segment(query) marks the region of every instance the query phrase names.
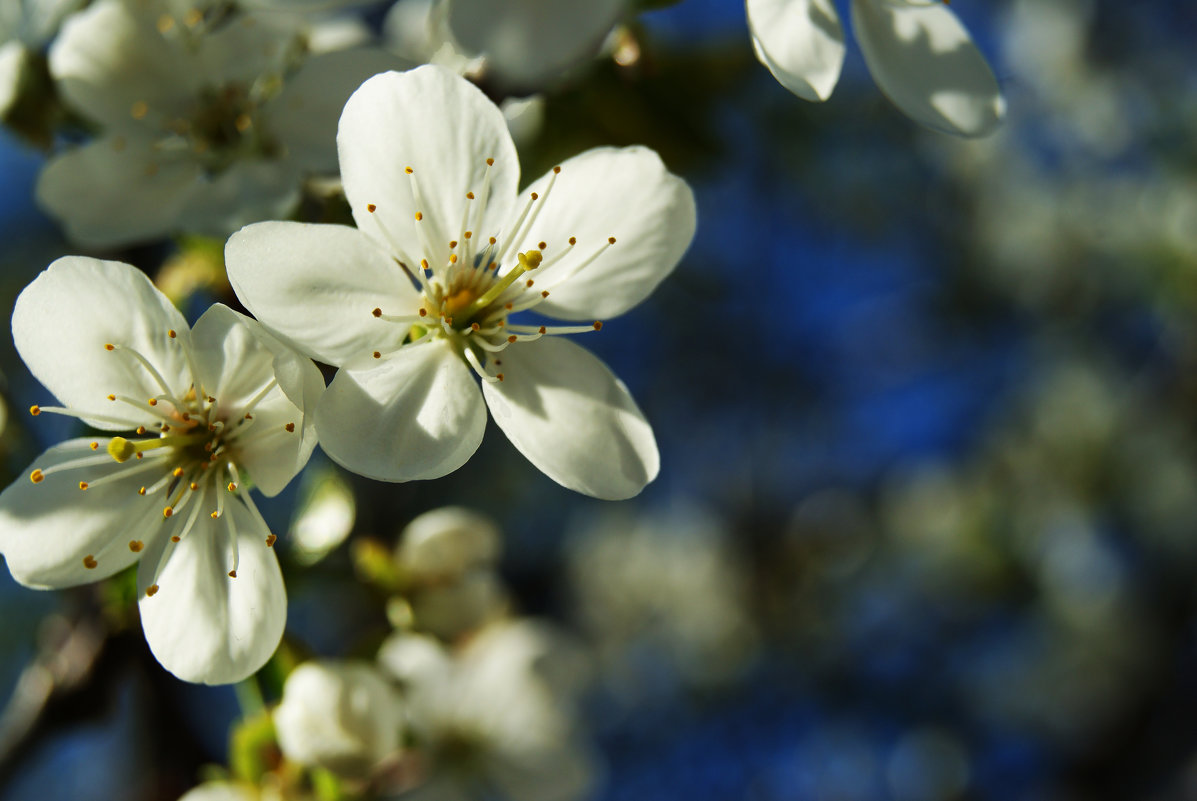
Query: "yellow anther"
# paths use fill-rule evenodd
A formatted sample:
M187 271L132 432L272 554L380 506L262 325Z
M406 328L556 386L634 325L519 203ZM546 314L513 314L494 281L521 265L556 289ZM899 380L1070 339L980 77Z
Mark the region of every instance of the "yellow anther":
M184 470L181 466L176 468L172 471L172 475L176 478L182 477Z
M30 475L31 482L35 484L41 483L45 479L45 475L41 469L34 469Z
M32 405L29 409L29 411L32 416L36 416L40 415L41 411L40 406L36 405Z
M128 546L131 552L137 553L143 550L144 544L143 542L136 540L130 541Z
M170 506L166 506L163 510L163 514L164 518L168 518L172 516L174 509Z
M115 346L114 345L110 343L106 343L104 346L105 350L110 351L110 352L115 350Z
M156 594L159 590L158 585L152 584L146 588L146 596L151 597Z
M373 213L376 211L377 207L376 205L371 203L372 204L367 204L367 210L369 213Z
M99 446L99 442L94 441L89 444L90 449L94 451L98 450Z
M230 572L229 570L228 576L235 579L237 577L237 573L235 570L231 570Z
M177 337L177 332L173 329L168 329L168 334L169 338L173 339Z
M233 482L229 482L226 489L230 492L235 492L238 486Z
M87 490L89 486L88 482L82 481L78 482L79 490Z
M273 534L269 534L265 540L267 547L272 547L277 540L277 536Z
M98 563L94 556L90 554L85 556L82 561L86 569L95 569L98 565Z
M284 429L289 433L294 432L295 428L295 424L290 422L284 425Z

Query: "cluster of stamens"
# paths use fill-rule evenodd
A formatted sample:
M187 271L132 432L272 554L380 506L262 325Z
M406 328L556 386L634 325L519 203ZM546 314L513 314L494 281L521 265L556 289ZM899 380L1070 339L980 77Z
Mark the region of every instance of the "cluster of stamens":
M61 407L31 406L30 413L36 417L44 412L120 425L131 425L130 418L145 420L149 423L137 426L129 437L114 436L104 445L98 440L89 443L95 454L32 470L29 479L39 485L58 472L84 476L76 484L79 491L92 491L105 484L128 481L132 476L144 474L146 483L138 485L135 495L150 499L163 499L162 522L171 528L170 539L155 572L155 578L145 592L152 597L158 590L157 577L167 562L174 546L190 533L204 511L213 519L223 518L229 498L241 503L259 522L263 531L268 529L242 481L237 461L244 449L267 438L295 433L294 422L261 430L252 412L278 385L273 377L248 401L235 410L223 408L217 399L205 391L188 348L180 344L189 368L191 383L182 395L173 392L162 375L146 357L132 347L109 343L103 345L110 358L130 358L153 379L161 393L145 399L109 393L107 402L126 409L116 409L114 415ZM232 556L230 578L237 578L237 535L230 515L226 529ZM97 478L88 478L88 470L115 463L122 466ZM82 558L86 568L95 569L99 563L93 553ZM142 540L134 539L127 546L136 554L146 546ZM271 547L277 538L271 533L265 541ZM167 337L176 341L177 332L170 330Z
M538 288L536 277L555 267L554 282L576 273L588 266L617 241L614 235L594 245L588 254L557 267L581 245L574 235L551 252L549 242L540 241L535 248L517 254L513 249L530 233L562 170L555 166L543 195L531 191L511 230L502 233L503 245L495 234L484 238L478 235L488 197L494 160L488 157L481 192L468 191L459 237L448 242L449 257L445 263L431 264L427 258L412 259L383 223L377 227L396 253L398 263L423 294L416 313L392 313L377 306L370 313L377 319L411 326L402 347L446 338L483 381L497 382L505 379L499 354L509 346L549 336L601 330L600 320L586 325L524 325L511 322L509 316L533 309L550 296L549 290ZM428 234L423 211L415 211L414 222L417 240L424 253L437 253ZM417 208L426 207L413 167L405 167ZM374 359L382 359L388 352L382 349L371 352ZM372 215L379 207L368 203L367 209ZM514 258L516 264L503 269Z

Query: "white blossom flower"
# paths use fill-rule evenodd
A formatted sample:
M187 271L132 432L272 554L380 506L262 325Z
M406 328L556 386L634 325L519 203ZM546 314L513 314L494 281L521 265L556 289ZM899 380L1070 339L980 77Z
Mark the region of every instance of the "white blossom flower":
M509 621L486 627L460 651L451 654L431 638L408 634L394 634L380 650L379 661L404 687L404 702L418 753L423 759L421 784L408 797L422 801L464 801L479 797L497 797L535 801L571 801L585 796L595 783L596 765L573 707L579 686L578 666L551 628L528 621Z
M982 136L994 131L1005 115L1005 101L993 73L958 18L942 0L851 0L852 26L872 76L881 90L908 116L931 129L962 136ZM845 51L843 31L832 0L746 0L746 10L756 55L782 85L801 98L812 101L826 101L838 81Z
M7 112L17 96L32 54L44 47L57 31L63 19L81 5L84 0L8 0L0 3L0 116Z
M399 752L403 718L401 705L396 691L374 665L368 663L321 661L304 663L289 675L284 685L282 701L272 714L279 745L287 759L306 766L320 766L343 776L366 778L376 766Z
M230 238L225 253L230 280L240 299L262 322L316 359L341 367L316 412L322 447L336 461L361 475L391 481L439 477L461 466L477 448L486 426L486 407L516 448L553 480L578 492L609 499L632 497L655 477L660 463L652 431L624 385L592 354L558 335L599 330L601 318L619 315L644 299L678 262L695 232L695 206L690 188L646 148L594 148L556 167L517 197L519 163L501 113L475 86L440 67L377 75L355 92L345 107L338 134L342 179L358 228L278 222L250 225ZM521 321L519 312L532 311L578 324L553 325Z
M444 507L426 512L411 521L401 534L395 557L400 572L409 586L406 592L415 627L449 640L481 626L485 621L503 614L507 608L507 595L496 569L501 550L501 534L495 523L481 514L459 507Z
M75 417L102 431L135 431L124 436L72 438L41 453L27 474L0 494L0 549L15 580L32 588L62 588L106 578L140 560L138 578L140 615L148 644L161 664L184 681L233 683L256 671L275 650L285 625L286 597L269 530L249 494L250 481L267 496L277 495L306 462L316 441L309 410L324 388L317 368L264 331L257 323L217 304L204 313L193 328L143 274L126 264L64 256L37 277L17 298L12 321L15 347L35 377L63 403L62 407L33 406L33 414L55 413Z
M590 0L584 3L569 3L558 0L399 0L389 13L385 29L391 41L401 48L400 53L421 62L433 63L473 75L483 76L509 89L532 90L544 88L564 72L596 56L627 5L627 0Z
M195 9L179 15L163 12L163 5L142 0L99 0L67 22L50 52L50 70L64 99L104 127L100 138L51 159L38 179L37 200L64 223L70 237L88 246L104 247L158 237L180 230L223 235L250 221L282 217L299 201L301 181L308 173L335 170L335 121L347 97L367 76L399 65L397 58L381 51L349 50L304 57L303 38L293 15L265 14L258 17Z

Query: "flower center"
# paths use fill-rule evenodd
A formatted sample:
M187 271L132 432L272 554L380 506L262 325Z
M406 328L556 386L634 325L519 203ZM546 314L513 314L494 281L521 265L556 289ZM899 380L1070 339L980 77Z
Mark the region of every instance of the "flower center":
M522 325L509 322L510 315L533 309L549 297L550 291L536 287L537 279L527 275L549 273L556 282L585 268L617 241L613 235L587 255L576 254L577 238L572 236L546 256L551 243L541 242L533 249L513 254L516 245L527 238L562 169L555 166L543 196L533 191L501 246L497 235L483 241L474 234L482 224L494 159L488 159L481 192L467 191L460 236L448 243L449 255L445 264L431 264L428 258L412 259L382 222L377 229L393 248L397 262L423 294L415 315L386 313L382 308L374 308L371 315L383 321L409 325L408 334L397 347L372 352L377 360L399 348L446 338L484 382L504 381L504 373L491 369L503 365L498 355L510 345L533 341L543 336L579 333L602 329L601 321L586 325ZM414 214L415 238L426 255L437 252L427 233L423 211ZM406 167L416 205L425 205L413 168ZM514 256L515 264L508 269L501 269ZM367 203L367 211L373 214L378 206Z
M224 516L227 496L241 503L261 522L261 517L241 480L238 459L246 448L266 438L294 433L296 425L291 422L262 431L252 412L278 385L273 376L250 400L234 408L221 405L217 398L204 392L189 351L182 343L192 378L185 393L174 393L156 367L135 348L108 343L103 346L112 357L129 359L151 376L162 392L144 400L113 393L106 396L108 402L119 407L111 416L61 407L30 407L34 416L47 412L129 426L131 418L146 420L128 436L113 436L102 451L99 440L89 443L95 454L32 470L30 480L39 486L56 474L68 475L81 492L120 482L135 490L137 496L162 502L162 523L171 529L170 540L155 573L160 573L175 545L191 532L205 508L213 520ZM229 537L232 553L231 578L236 578L237 562L236 533L230 530ZM96 554L89 554L82 561L89 570L100 565ZM138 538L127 543L131 552L141 552L145 543ZM158 592L156 580L147 590L148 596ZM175 331L167 332L171 340L177 340ZM268 536L266 545L273 545L274 535ZM141 481L129 481L136 476L145 476Z

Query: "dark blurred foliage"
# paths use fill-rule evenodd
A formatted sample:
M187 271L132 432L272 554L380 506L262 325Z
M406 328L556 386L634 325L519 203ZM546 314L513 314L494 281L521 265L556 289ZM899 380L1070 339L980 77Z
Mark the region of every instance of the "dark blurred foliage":
M504 569L523 612L558 619L592 646L598 671L592 718L609 771L597 799L672 799L1179 799L1197 797L1197 324L1197 62L1191 57L1197 10L1174 0L954 3L996 68L1011 108L1006 127L990 140L968 143L924 131L898 113L874 86L853 46L834 98L814 106L788 95L753 58L739 2L688 0L641 16L626 31L624 64L609 58L549 96L543 134L522 153L526 178L590 145L640 143L654 148L696 188L700 230L684 263L648 302L585 341L626 381L654 426L662 452L662 476L636 500L613 505L568 494L525 462L492 426L478 454L459 472L439 481L387 486L350 476L358 511L350 542L311 567L281 549L291 603L283 665L308 654L370 656L388 629L381 596L359 580L351 557L355 541L392 540L416 513L451 502L491 513L506 529ZM82 676L67 676L17 744L0 741L0 799L174 799L196 782L201 764L224 761L228 727L239 713L233 689L184 686L162 671L145 649L133 609L117 585L43 594L19 588L0 570L0 698L80 627L104 632ZM73 251L28 201L40 156L3 142L2 287L6 304L52 258ZM70 426L28 422L15 411L43 399L6 341L0 345L11 420L1 442L6 480ZM173 249L166 245L117 254L154 273ZM299 490L294 488L262 509L284 531ZM345 210L311 204L306 219L338 219ZM268 700L278 694L277 663L261 680ZM233 301L217 285L191 302Z

